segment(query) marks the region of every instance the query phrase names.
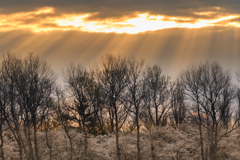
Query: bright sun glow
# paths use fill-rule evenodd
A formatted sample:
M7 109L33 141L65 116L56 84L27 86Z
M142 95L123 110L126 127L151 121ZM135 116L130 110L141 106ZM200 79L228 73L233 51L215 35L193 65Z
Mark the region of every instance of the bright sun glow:
M211 26L227 26L240 27L240 23L234 20L240 17L240 15L235 15L215 16L219 13L210 11L206 12L194 12L195 15L202 16L209 16L214 15L213 18L203 19L205 18L183 17L172 17L161 15L152 15L148 13L136 13L134 18L130 16L129 17L114 19L92 20L88 18L98 13L74 14L56 14L53 8L43 8L36 11L26 12L17 13L8 15L0 15L0 31L4 31L24 29L31 30L37 32L59 30L75 30L91 32L102 32L107 33L111 32L120 33L136 34L142 32L150 31L154 31L169 28L199 28Z

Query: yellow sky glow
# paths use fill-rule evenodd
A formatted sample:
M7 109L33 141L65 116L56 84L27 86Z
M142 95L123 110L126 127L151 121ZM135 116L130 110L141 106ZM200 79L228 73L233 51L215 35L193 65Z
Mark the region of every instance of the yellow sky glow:
M192 13L199 16L210 16L214 14L213 18L203 19L205 18L183 17L173 17L162 15L152 15L149 13L135 13L135 17L129 16L125 16L125 18L120 18L112 19L108 18L100 20L92 20L88 18L93 16L98 13L74 14L57 14L54 10L54 8L43 8L36 11L16 13L7 15L0 15L0 31L20 30L22 29L31 30L35 32L41 32L57 30L75 30L91 32L97 32L110 33L108 32L121 33L136 34L142 32L153 31L170 28L199 28L211 26L225 26L240 27L239 21L234 21L235 19L240 18L240 15L223 14L215 11L197 12Z

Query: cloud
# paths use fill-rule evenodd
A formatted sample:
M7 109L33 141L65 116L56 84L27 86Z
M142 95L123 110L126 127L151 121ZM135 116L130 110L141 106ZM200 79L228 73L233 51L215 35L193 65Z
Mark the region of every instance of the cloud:
M223 12L224 10L220 8L213 8L212 11L203 12L201 11L194 11L193 14L195 16L175 16L152 14L149 12L133 12L128 15L123 15L119 17L112 18L112 17L101 19L94 17L100 13L63 13L58 10L54 8L49 7L45 7L36 10L9 14L0 14L0 31L21 30L30 30L36 32L59 30L71 30L91 32L98 32L111 33L109 32L136 34L142 32L154 31L163 29L174 28L199 28L211 26L222 26L229 27L227 26L239 27L239 21L236 19L240 18L240 14L230 14Z
M56 8L61 12L70 13L88 13L97 12L100 14L96 15L99 18L113 17L124 15L134 11L143 12L149 12L152 14L162 14L172 16L189 16L193 10L205 10L210 8L217 7L224 8L227 13L236 14L240 14L239 8L240 4L239 0L210 0L212 1L206 0L154 0L102 0L67 0L69 1L63 0L38 0L34 1L28 0L9 0L7 1L1 1L0 4L2 13L6 12L10 12L29 11L39 8L46 7L46 6Z

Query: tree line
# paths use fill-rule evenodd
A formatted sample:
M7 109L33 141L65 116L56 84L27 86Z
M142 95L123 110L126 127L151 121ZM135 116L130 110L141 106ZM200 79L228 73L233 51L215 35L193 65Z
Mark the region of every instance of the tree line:
M4 142L3 133L4 127L8 127L15 139L18 145L20 159L38 160L42 158L39 151L37 131L41 131L45 133L46 145L49 151L49 159L52 159L52 141L49 132L58 128L63 128L69 141L70 147L69 159L76 159L73 144L74 135L69 134L72 127L77 127L79 132L84 133L84 150L82 156L77 159L88 159L88 134L96 135L109 133L115 133L116 141L116 156L118 160L122 159L121 150L119 146L119 133L123 128L127 126L130 132L136 132L136 148L137 152L136 159L141 160L140 133L143 129L148 130L151 136L151 130L154 126L160 129L163 126L169 125L176 129L178 125L187 124L197 127L201 149L201 160L210 159L214 160L218 159L219 142L227 135L239 127L240 111L240 91L234 83L232 76L229 71L223 69L221 65L215 62L211 63L201 63L197 65L192 65L181 72L175 81L171 81L170 77L163 73L160 65L146 65L145 62L134 57L127 58L119 55L104 55L95 67L86 68L79 64L70 64L63 70L62 75L65 85L64 89L60 88L56 82L57 78L50 66L47 62L32 54L30 54L24 58L9 52L2 57L0 67L0 151L2 160L7 159L4 155ZM153 139L151 138L151 150L152 160L156 159L156 154L154 148ZM237 73L236 77L240 77Z

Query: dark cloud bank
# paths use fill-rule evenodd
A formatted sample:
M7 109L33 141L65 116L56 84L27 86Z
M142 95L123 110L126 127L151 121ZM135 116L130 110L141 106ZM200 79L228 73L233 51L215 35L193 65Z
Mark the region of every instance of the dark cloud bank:
M0 13L10 13L22 11L28 11L39 8L48 6L53 7L63 12L70 13L93 12L99 12L99 17L104 17L119 16L124 14L128 14L134 11L145 12L149 12L157 14L162 14L178 16L182 16L191 15L193 11L204 10L209 10L214 9L211 7L220 7L225 9L225 12L232 13L240 13L239 7L240 7L240 0L166 0L130 0L72 0L40 0L35 1L29 0L0 0Z

